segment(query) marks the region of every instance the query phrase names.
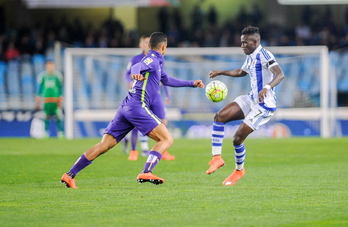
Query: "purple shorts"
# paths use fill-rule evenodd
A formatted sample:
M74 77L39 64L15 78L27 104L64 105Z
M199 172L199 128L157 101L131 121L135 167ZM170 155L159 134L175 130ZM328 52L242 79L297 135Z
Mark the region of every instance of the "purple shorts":
M104 132L111 135L115 138L117 142L120 142L128 133L130 131L135 127L143 134L146 135L161 123L161 121L148 107L130 106L125 106L121 105L118 109L114 118L108 125Z

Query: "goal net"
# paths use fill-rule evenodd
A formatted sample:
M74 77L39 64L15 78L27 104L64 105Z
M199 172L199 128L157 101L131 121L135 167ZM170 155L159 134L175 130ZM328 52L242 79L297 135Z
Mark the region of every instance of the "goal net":
M253 136L267 137L292 136L314 136L329 137L334 135L336 110L335 75L330 75L329 81L329 58L327 46L298 46L296 47L267 47L275 56L284 72L285 78L276 88L278 109L270 122L265 126L256 131ZM128 63L131 57L140 53L138 48L65 48L64 53L65 93L65 129L67 138L84 137L96 137L101 135L108 122L112 120L118 106L127 95L127 87L124 75ZM171 102L167 107L168 128L172 131L174 136L185 136L191 138L210 138L210 129L215 111L216 112L239 95L248 93L250 89L249 76L241 78L231 78L222 76L215 78L227 84L229 92L226 99L219 103L210 102L205 96L204 89L192 88L169 88L171 95ZM165 69L168 75L182 79L189 80L202 79L205 84L212 80L207 77L210 70L227 70L241 67L245 59L245 55L240 48L168 48L165 58ZM233 133L240 122L228 123L226 132L227 136Z

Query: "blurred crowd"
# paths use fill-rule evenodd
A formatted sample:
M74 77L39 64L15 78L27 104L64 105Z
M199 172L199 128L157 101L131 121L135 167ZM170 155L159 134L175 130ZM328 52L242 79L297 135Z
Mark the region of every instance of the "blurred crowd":
M205 13L198 4L191 11L189 23L184 23L179 8L159 8L157 16L159 27L153 29L165 32L168 36L168 46L173 47L234 47L240 45L240 31L249 24L260 27L263 46L285 46L308 45L326 45L332 50L348 47L348 24L338 25L334 23L332 13L329 7L323 14L314 13L309 6L303 8L299 24L283 26L268 23L267 19L256 4L248 11L242 7L236 16L227 20L218 26L219 14L212 5ZM31 27L7 27L0 21L0 61L8 61L12 59L29 57L35 54L45 54L48 48L52 48L56 39L71 46L82 47L136 47L140 34L136 31L125 31L123 24L117 20L108 20L97 28L91 25L83 25L77 17L73 22L69 22L63 17L58 23L51 18L48 19ZM348 7L345 16L345 21L348 22Z
M219 27L217 23L219 15L215 8L212 5L205 13L197 4L191 12L190 24L187 26L183 24L180 16L180 12L175 9L170 15L167 8L161 8L158 18L162 23L160 27L169 36L170 46L184 46L207 47L234 47L240 45L240 35L243 28L249 25L258 26L260 29L263 46L291 46L314 45L326 45L331 50L340 49L348 47L348 7L346 7L345 16L345 25L339 25L334 22L330 6L325 11L320 13L316 12L309 6L304 6L300 14L299 23L282 25L269 23L266 17L259 8L257 4L254 4L251 11L241 7L236 16L227 20ZM172 23L169 23L169 18L173 18Z

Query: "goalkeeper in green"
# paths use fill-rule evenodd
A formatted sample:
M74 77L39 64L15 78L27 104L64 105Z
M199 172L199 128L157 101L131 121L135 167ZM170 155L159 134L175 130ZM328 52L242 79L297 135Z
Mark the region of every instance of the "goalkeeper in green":
M45 122L45 133L46 131L45 137L49 137L49 120L52 118L56 120L58 132L58 137L62 138L64 137L63 128L62 117L61 104L63 99L62 96L62 87L63 77L61 73L55 70L55 66L53 60L48 60L45 66L46 70L42 72L38 75L38 91L36 99L36 108L37 110L41 109L41 104L43 100L43 109L46 115L44 122Z

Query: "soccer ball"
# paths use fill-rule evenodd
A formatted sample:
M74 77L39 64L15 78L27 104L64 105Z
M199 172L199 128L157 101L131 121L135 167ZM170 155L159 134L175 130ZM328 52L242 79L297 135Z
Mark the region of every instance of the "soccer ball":
M212 81L206 86L205 93L208 99L213 102L219 102L225 99L227 95L228 90L226 85L222 82L218 80L213 80L215 81Z

